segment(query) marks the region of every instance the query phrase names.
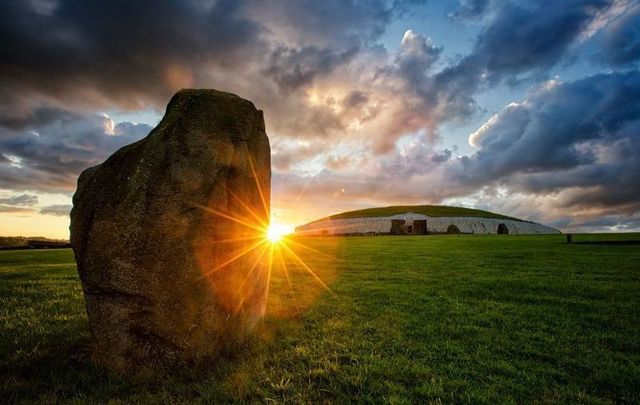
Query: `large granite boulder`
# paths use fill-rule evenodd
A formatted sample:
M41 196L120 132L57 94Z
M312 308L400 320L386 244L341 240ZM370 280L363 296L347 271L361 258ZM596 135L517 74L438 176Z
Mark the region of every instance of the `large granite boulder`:
M250 102L235 95L213 90L182 90L173 97L161 122L146 138L119 150L100 165L86 170L80 176L71 214L71 239L83 288L92 337L94 359L119 372L133 372L158 365L169 366L212 358L222 350L244 341L266 308L267 274L263 266L265 248L263 230L269 219L270 181L270 150L262 113Z

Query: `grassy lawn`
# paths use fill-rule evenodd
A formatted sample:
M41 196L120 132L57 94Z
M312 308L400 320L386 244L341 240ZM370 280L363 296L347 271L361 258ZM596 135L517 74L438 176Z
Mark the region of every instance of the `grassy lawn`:
M88 330L81 289L70 250L0 252L0 401L103 402L112 398L124 402L256 401L327 402L511 402L640 402L640 244L565 244L563 236L461 236L315 238L301 239L293 247L313 270L329 285L335 296L322 289L292 257L285 255L290 284L281 265L274 269L267 320L259 331L256 343L232 358L217 359L207 366L171 372L157 378L128 381L94 366L90 360ZM574 241L605 239L640 239L637 235L576 235Z

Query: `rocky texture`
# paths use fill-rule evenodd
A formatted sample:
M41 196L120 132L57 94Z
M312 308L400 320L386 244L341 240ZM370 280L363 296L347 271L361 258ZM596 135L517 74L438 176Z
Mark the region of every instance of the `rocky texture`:
M425 215L412 213L407 213L386 217L351 218L319 221L296 227L296 233L306 235L316 235L326 230L326 234L334 235L355 234L387 234L391 232L392 220L403 220L410 224L417 220L427 220L427 232L438 233L446 233L449 225L454 225L463 233L488 234L496 234L500 224L504 224L510 234L548 234L561 233L556 229L532 222L504 219L473 217L430 217Z
M80 176L71 214L71 238L85 297L92 338L94 358L100 363L120 372L134 372L148 366L177 364L210 358L245 338L264 312L267 278L256 249L233 261L240 251L263 239L260 227L268 223L270 180L270 150L262 113L250 102L232 94L211 90L182 90L173 97L161 122L147 137L118 151L100 165L87 170ZM234 221L231 217L240 218L245 224Z

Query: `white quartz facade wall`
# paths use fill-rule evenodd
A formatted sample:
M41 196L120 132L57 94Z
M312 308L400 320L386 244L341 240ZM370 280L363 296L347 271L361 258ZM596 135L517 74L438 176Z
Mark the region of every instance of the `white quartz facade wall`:
M556 234L561 232L553 228L536 223L504 219L473 217L430 217L425 215L412 213L406 213L385 217L373 217L338 219L315 222L297 227L296 232L302 234L329 234L327 235L370 233L389 233L392 219L404 219L409 227L413 224L414 220L427 220L427 232L445 233L450 225L455 225L463 233L486 234L496 234L499 224L505 224L511 234Z

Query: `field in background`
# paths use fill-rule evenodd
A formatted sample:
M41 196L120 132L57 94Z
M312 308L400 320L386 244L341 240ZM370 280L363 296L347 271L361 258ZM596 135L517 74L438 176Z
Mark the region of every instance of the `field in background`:
M0 250L7 250L33 248L71 247L68 240L53 239L42 237L14 237L0 236Z
M70 250L0 252L0 397L3 401L34 400L57 402L68 400L103 402L113 397L124 402L227 401L364 401L523 402L539 401L588 402L640 402L640 244L564 244L564 235L536 236L462 236L318 238L298 239L292 245L309 267L328 283L335 297L317 285L300 264L285 254L288 273L280 266L274 269L267 317L256 344L235 356L182 371L172 370L158 379L124 380L92 365L89 353L89 334L80 285ZM573 241L600 240L639 240L640 235L576 235Z

